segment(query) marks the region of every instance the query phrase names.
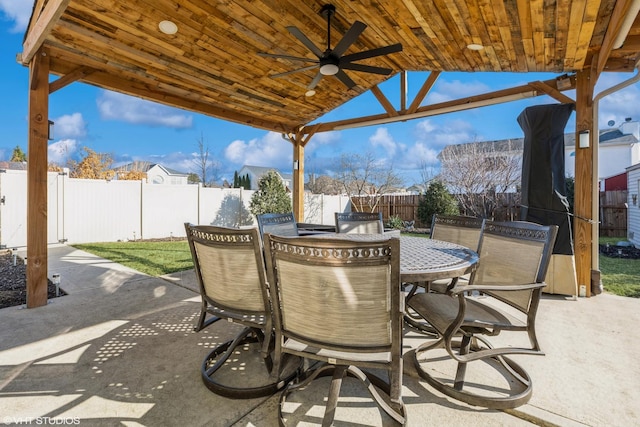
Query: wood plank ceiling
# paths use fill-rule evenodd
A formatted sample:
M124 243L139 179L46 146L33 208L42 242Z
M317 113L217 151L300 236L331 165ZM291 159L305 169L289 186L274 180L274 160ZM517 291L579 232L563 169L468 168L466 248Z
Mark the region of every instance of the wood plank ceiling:
M314 69L275 78L270 76L313 64L261 56L259 52L316 58L286 27L295 25L321 50L326 48L327 22L319 12L326 1L299 0L35 0L33 15L18 60L27 66L41 45L49 50L51 72L62 77L49 88L54 90L72 81L79 81L231 121L279 132L293 132L364 92L402 71L539 72L570 73L587 68L596 57L604 71L632 71L639 57L640 45L640 23L636 19L622 48L612 49L613 41L631 7L629 1L615 0L389 0L371 1L333 0L336 12L331 22L332 48L356 20L368 26L344 54L349 54L398 43L402 43L403 51L360 61L359 63L392 69L390 76L345 70L356 86L350 89L333 76L324 76L315 88L316 96L306 97L304 93L318 71ZM174 21L178 30L173 36L159 31L159 23L166 20ZM485 48L478 51L466 48L470 44L481 44Z

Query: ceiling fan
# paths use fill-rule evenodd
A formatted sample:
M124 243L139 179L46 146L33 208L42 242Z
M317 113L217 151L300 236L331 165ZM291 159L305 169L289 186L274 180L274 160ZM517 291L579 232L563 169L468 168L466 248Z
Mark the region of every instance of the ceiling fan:
M389 75L393 69L354 63L357 61L397 52L402 51L402 47L400 43L342 56L355 41L368 25L356 20L335 47L331 50L331 18L335 13L335 6L328 4L322 7L320 13L327 21L327 46L325 51L320 50L304 33L294 26L287 26L287 30L312 52L316 55L317 59L259 52L261 56L313 63L313 65L281 73L270 75L275 78L318 68L318 72L306 89L313 90L319 82L323 76L334 76L350 89L357 84L343 71L350 70L385 75Z

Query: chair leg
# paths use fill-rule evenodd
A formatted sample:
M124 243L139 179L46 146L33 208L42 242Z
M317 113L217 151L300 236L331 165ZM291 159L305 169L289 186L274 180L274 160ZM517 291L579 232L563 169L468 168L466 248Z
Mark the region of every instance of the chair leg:
M206 387L211 391L219 395L231 398L247 399L267 396L272 395L286 386L298 374L298 370L289 373L283 378L272 378L270 374L268 383L255 386L243 387L238 387L226 385L221 383L214 378L217 371L223 367L231 355L235 352L237 347L246 344L258 343L261 347L261 331L254 328L244 328L234 339L226 342L216 347L207 355L203 361L201 369L201 377ZM262 359L269 373L270 371L271 359Z
M203 301L202 303L201 310L198 321L194 329L195 332L198 332L207 327L213 323L217 322L221 318L214 316L209 319L205 321L206 315L208 314L207 309L207 303Z
M355 366L337 365L330 365L326 364L310 372L300 383L290 383L283 392L280 399L279 411L280 425L285 426L282 409L286 401L287 396L293 391L307 387L314 380L323 376L333 375L330 387L327 404L322 426L332 425L336 410L342 381L345 375L349 375L363 382L372 397L377 404L382 409L399 425L404 425L406 421L406 408L401 398L396 402L388 403L383 397L379 390L391 399L391 388L388 382L371 373L365 372Z
M466 373L467 363L463 362L459 362L456 373L454 384L454 388L457 390L462 390L464 383L464 378ZM471 343L471 336L467 335L463 335L460 346L460 350L459 354L462 355L468 354L470 349Z
M328 399L322 424L323 427L328 427L332 425L334 419L340 391L343 379L347 371L348 366L340 365L335 367L328 395Z
M414 365L420 377L437 390L442 393L457 400L476 406L492 409L513 409L526 403L531 399L532 389L532 383L530 377L526 371L511 359L504 356L496 356L486 358L494 360L495 365L489 365L496 369L498 364L504 369L503 374L509 376L511 384L518 382L523 386L523 390L504 396L495 396L483 395L463 390L464 379L468 363L458 363L456 370L455 379L453 384L445 382L433 376L423 368L420 364L436 362L437 358L431 359L423 356L431 350L446 347L442 338L432 343L422 343L413 353ZM477 344L472 346L473 338L464 334L460 343L460 355L475 351ZM488 341L480 337L474 337L486 345L490 347ZM474 363L488 363L487 360L479 359Z

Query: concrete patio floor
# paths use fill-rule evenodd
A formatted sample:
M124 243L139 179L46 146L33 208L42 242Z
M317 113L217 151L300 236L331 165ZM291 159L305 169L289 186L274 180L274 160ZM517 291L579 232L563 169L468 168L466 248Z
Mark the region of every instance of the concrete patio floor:
M84 426L277 426L278 395L261 399L233 400L212 394L200 381L200 364L210 348L230 338L239 329L234 325L221 321L198 333L192 331L200 309L193 271L178 273L162 278L154 278L65 245L56 245L49 248L49 275L59 272L67 296L51 300L47 306L35 309L16 307L0 309L0 424L74 423ZM506 412L473 407L459 403L438 393L418 377L410 361L406 359L403 392L409 426L524 426L528 425L561 426L623 426L640 425L640 334L636 331L640 320L640 300L603 294L592 298L574 300L557 296L545 296L538 315L538 333L545 356L514 357L530 374L534 383L533 397L528 404ZM344 395L350 397L339 407L334 424L344 426L392 425L354 382L346 381ZM320 424L323 408L309 406L302 400L292 404L300 425ZM408 330L404 343L407 350L417 345L423 338ZM320 398L327 390L314 385L311 397Z

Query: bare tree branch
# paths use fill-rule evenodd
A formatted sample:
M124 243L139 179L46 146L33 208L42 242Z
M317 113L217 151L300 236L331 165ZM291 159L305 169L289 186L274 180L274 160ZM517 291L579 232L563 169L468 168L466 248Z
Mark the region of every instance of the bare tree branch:
M504 141L478 142L448 146L440 153L441 167L441 178L446 184L466 214L493 219L496 208L500 205L499 194L515 190L520 181L521 169L521 147L515 140Z
M382 164L376 159L372 153L367 153L363 154L343 154L340 160L340 165L335 175L335 180L338 182L344 193L349 194L352 198L352 202L356 198L358 203L353 203L353 206L356 211L363 211L374 212L378 206L383 194L391 192L403 185L403 181L395 172L393 168Z

